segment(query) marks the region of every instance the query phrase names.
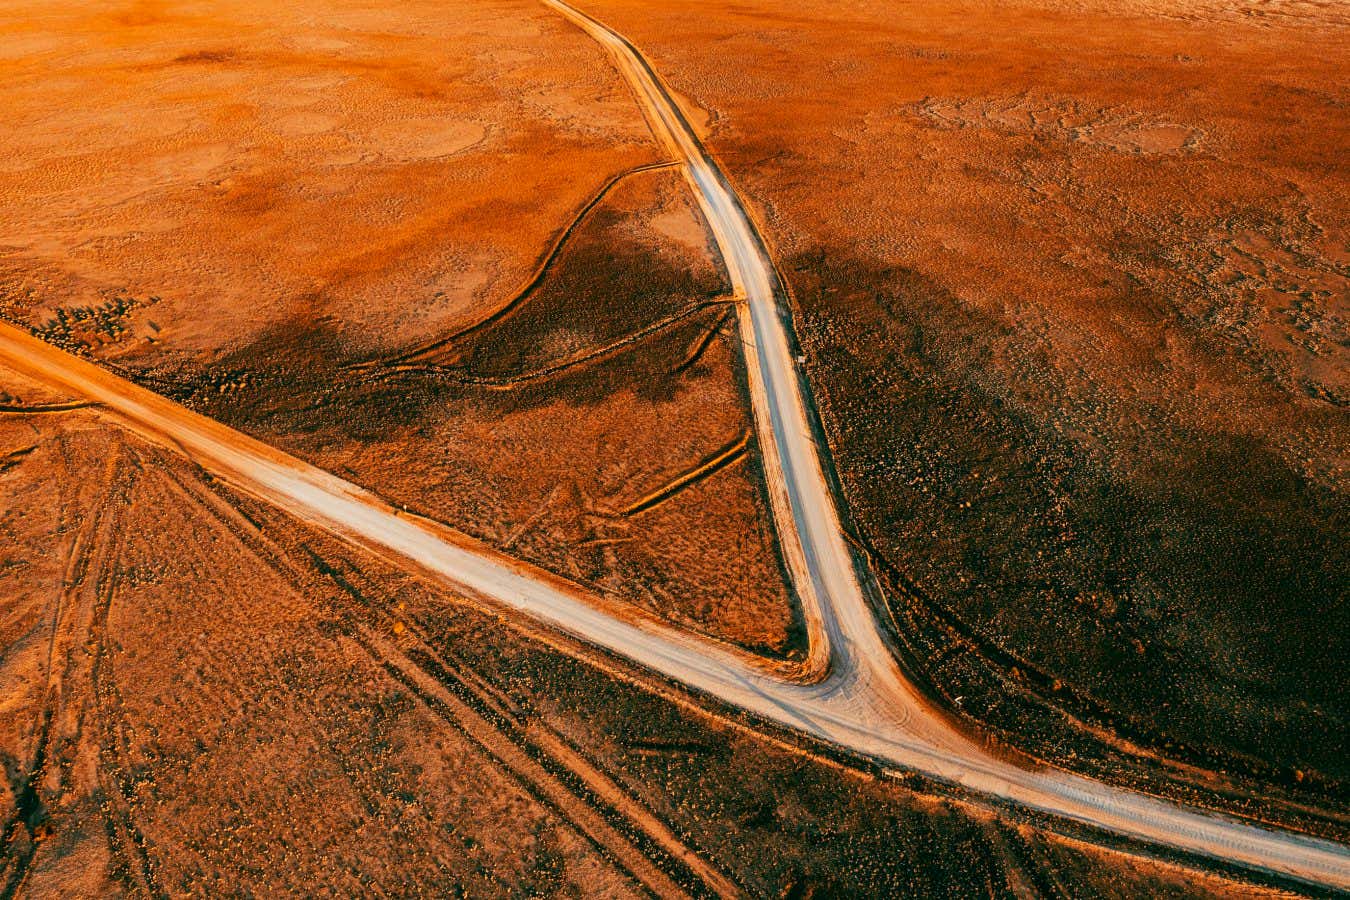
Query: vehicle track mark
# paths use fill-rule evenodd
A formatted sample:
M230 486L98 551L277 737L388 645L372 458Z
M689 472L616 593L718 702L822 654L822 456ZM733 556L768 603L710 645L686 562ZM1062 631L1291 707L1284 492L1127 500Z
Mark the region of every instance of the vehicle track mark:
M705 695L720 698L775 724L960 785L983 798L996 798L1148 844L1335 888L1350 885L1350 852L1335 842L1219 817L1208 811L1095 782L1060 770L1021 765L971 740L933 707L895 667L893 653L857 576L854 558L840 532L838 494L802 370L795 362L791 322L779 302L783 284L748 213L646 59L627 40L559 0L544 0L610 49L662 142L679 158L711 225L737 292L746 295L741 335L752 342L751 391L779 529L792 574L803 585L818 581L822 591L801 590L809 599L813 659L797 679L779 679L780 670L652 622L636 623L604 614L579 588L524 564L504 561L488 549L429 519L402 513L370 493L207 419L0 323L0 346L15 369L113 405L135 431L199 459L248 490L357 545L386 552L449 584L464 585L473 597L492 601L565 632L566 641L611 650Z
M668 868L653 861L664 856L655 848L642 846L640 823L620 817L594 792L586 790L580 773L539 744L528 740L524 732L529 716L465 665L433 649L417 627L394 619L382 603L375 601L348 579L356 573L340 571L305 544L311 565L367 613L374 614L388 632L400 625L399 644L412 645L407 652L368 625L357 621L349 608L344 616L344 633L393 678L416 696L423 706L475 746L523 790L573 828L625 874L657 896L687 896L687 892L673 881Z
M215 532L232 540L235 547L273 574L297 597L313 596L312 585L306 582L304 573L264 534L262 526L197 479L185 475L167 463L156 468L162 483L185 504L201 513L204 521L214 527ZM354 763L348 748L332 735L327 717L313 698L303 693L296 694L293 687L268 668L269 680L279 691L298 698L291 710L306 723L318 746L325 752L349 787L355 800L368 816L374 817L389 813L392 808L386 794L371 783L370 772ZM204 570L210 567L209 561L199 556ZM400 800L400 807L406 807L406 801Z
M28 404L0 403L0 414L14 414L18 415L33 414L51 414L68 412L96 407L101 405L94 401L71 401L62 403L42 404Z
M621 182L634 175L679 166L678 160L667 160L635 167L616 174L601 186L574 215L541 258L530 278L508 301L488 316L437 340L383 361L355 364L349 368L365 368L373 366L398 364L432 357L461 339L509 316L538 289L547 273L553 266L565 245L580 226L612 190Z
M1043 859L1031 846L1017 825L1004 822L994 822L989 826L1009 863L1010 886L1016 894L1018 885L1025 885L1028 893L1049 900L1071 900L1072 896L1046 866Z
M355 636L367 653L383 667L390 676L416 696L423 706L468 740L491 759L523 790L568 823L614 865L655 896L689 896L671 877L649 859L596 808L592 798L579 797L517 743L503 739L500 731L419 666L414 664L367 628Z
M37 449L37 445L32 445L10 451L0 456L0 475L15 468L20 464Z
M16 896L26 883L34 857L51 830L51 813L70 789L72 763L63 752L66 744L78 742L80 717L76 716L74 734L61 735L62 722L55 725L57 735L53 737L53 722L60 717L64 684L73 677L72 669L78 662L69 653L78 642L79 632L88 633L76 623L78 595L84 590L92 559L101 553L108 536L104 516L118 484L123 457L117 446L106 458L103 483L92 508L79 518L80 523L68 547L61 583L53 600L44 677L43 696L31 759L15 792L16 806L0 833L0 848L4 848L0 874L5 879L0 891L3 900ZM43 791L53 757L58 757L56 790ZM68 479L73 476L65 448L61 446L62 463ZM59 522L69 519L71 501L62 503ZM65 665L57 672L59 657L65 657ZM28 838L23 846L15 847L24 834Z
M436 375L462 384L486 387L497 390L508 390L556 375L585 364L611 358L628 348L705 310L732 302L724 299L697 303L661 319L604 346L579 354L561 362L539 369L514 375L494 376L474 376L467 368L433 363L395 363L384 368L380 374L414 373Z
M411 645L406 652L367 626L360 628L362 638L370 644L373 659L400 672L400 680L420 695L429 708L454 715L455 723L534 795L556 810L604 853L650 889L665 897L658 883L671 881L671 870L685 869L685 882L691 873L709 893L721 897L740 896L742 892L730 880L693 851L649 810L582 754L568 739L525 710L462 661L433 647L418 625L394 619L383 605L372 601L348 577L306 545L314 566L366 609L383 615L386 626L402 625L398 644ZM520 753L532 762L522 768Z
M96 561L97 567L93 590L94 603L89 642L92 658L90 665L90 691L97 742L97 775L104 800L101 808L114 862L113 873L136 894L154 897L168 896L159 886L149 843L137 821L136 806L136 784L127 774L128 735L120 716L122 697L116 683L109 620L118 593L119 571L116 567L126 541L125 511L132 507L132 494L143 467L135 451L130 449L131 476L125 487L125 497L108 524L104 551Z
M679 375L695 366L711 346L718 335L722 333L726 323L732 319L736 313L734 309L730 309L723 314L692 347L684 359L672 370L672 374Z
M747 454L752 432L747 428L741 435L726 444L691 468L660 487L615 513L621 517L631 517L656 507L690 487L743 458Z
M936 701L952 709L952 699L929 674L937 662L958 651L973 654L1011 690L1019 690L1055 710L1082 733L1133 759L1153 761L1171 769L1190 770L1196 783L1209 783L1217 797L1246 794L1243 784L1232 781L1230 771L1272 782L1271 773L1262 771L1253 760L1182 744L1173 739L1152 732L1140 721L1125 718L1091 694L1070 685L994 641L931 597L852 525L845 525L843 534L860 553L878 584L889 585L894 595L907 599L928 625L944 635L945 641L936 653L924 651L922 660L911 650L912 642L890 605L878 605L881 619L886 622L914 680ZM1331 808L1311 808L1292 798L1279 800L1285 807L1344 824L1345 816ZM1247 809L1245 815L1259 818L1259 810ZM999 731L982 722L981 727L992 733ZM1155 747L1166 744L1165 756ZM1015 682L1007 673L1018 673Z

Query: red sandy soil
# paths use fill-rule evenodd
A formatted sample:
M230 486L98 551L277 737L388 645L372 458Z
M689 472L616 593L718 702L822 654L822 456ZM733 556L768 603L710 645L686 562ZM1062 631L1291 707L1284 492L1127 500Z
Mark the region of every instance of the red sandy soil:
M594 179L655 158L642 122L599 51L530 3L402 3L397 16L363 4L137 3L106 5L9 3L0 65L9 139L0 177L5 195L3 273L7 309L37 324L63 305L88 305L115 293L147 304L126 322L122 346L103 355L147 354L146 341L165 342L157 351L205 357L281 324L332 319L353 344L395 347L471 317L518 282L555 225L593 189Z
M1334 802L1346 712L1330 678L1344 633L1326 589L1338 564L1328 498L1343 487L1345 202L1336 9L1307 3L1147 5L753 7L591 5L653 54L765 220L796 304L803 347L856 523L890 589L897 632L929 686L991 729L1051 758L1119 768L1119 736L1289 792L1289 804ZM622 181L571 234L528 297L502 316L582 207L615 175L661 159L608 59L583 35L533 3L122 3L99 7L0 1L0 96L10 139L0 167L0 315L511 551L701 631L781 655L801 648L764 513L734 336L722 317L725 286L684 190L666 169ZM740 891L756 896L1269 896L1272 892L1085 843L1073 829L980 808L939 785L847 768L789 740L755 735L612 660L528 629L313 532L125 433L102 414L0 371L0 894L278 893L619 896ZM1088 714L1107 747L1081 737Z

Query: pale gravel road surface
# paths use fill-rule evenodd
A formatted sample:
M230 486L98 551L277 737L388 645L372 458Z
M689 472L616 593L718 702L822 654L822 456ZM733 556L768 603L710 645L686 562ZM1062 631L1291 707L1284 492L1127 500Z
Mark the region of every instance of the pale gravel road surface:
M616 617L574 585L485 548L439 524L404 514L363 489L167 400L0 322L0 360L28 375L98 403L145 439L178 450L212 473L291 514L394 561L409 564L446 583L509 607L595 646L607 649L700 692L806 735L997 798L1152 843L1336 888L1350 889L1350 850L1335 843L1258 827L1121 790L1054 769L1030 770L994 756L947 724L903 677L868 607L811 431L805 384L793 360L772 269L753 225L646 62L626 41L563 3L545 0L609 49L639 97L657 136L682 160L739 294L757 431L786 558L811 623L814 682L788 678L745 654L642 617Z

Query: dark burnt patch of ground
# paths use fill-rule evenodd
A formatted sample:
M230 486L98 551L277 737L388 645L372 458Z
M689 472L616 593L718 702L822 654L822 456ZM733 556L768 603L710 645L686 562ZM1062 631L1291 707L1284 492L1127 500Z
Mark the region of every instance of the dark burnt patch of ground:
M1335 486L1296 471L1276 450L1215 420L1209 429L1165 406L1141 403L1051 357L1036 335L980 312L932 280L903 268L877 269L833 251L801 255L785 267L796 294L803 345L851 510L889 585L896 630L930 687L970 716L1037 753L1067 763L1128 770L1130 753L1093 745L1077 718L1165 756L1175 756L1255 785L1274 783L1297 802L1344 804L1347 708L1335 674L1346 652L1344 503Z

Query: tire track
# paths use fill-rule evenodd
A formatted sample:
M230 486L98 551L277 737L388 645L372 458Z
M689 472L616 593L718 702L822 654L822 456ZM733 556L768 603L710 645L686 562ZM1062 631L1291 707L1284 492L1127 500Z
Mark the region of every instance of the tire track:
M235 547L275 576L297 597L312 597L313 585L306 582L305 573L262 534L262 526L196 479L179 473L168 461L161 461L155 470L168 495L200 515L216 535L226 538ZM371 771L354 761L350 749L330 728L330 716L315 697L295 690L295 686L268 667L258 688L268 683L277 691L296 700L289 711L305 724L317 748L327 756L366 816L372 818L399 818L406 807L413 804L426 815L421 802L394 801L372 781ZM198 541L190 545L202 572L211 571L214 563L200 550ZM350 880L346 890L389 892L385 887ZM365 648L354 639L349 626L339 632L340 639L348 639L364 652ZM442 857L437 855L435 864L443 872L458 880L454 874L448 872ZM378 669L384 670L380 660L372 660ZM249 539L256 532L257 540Z
M21 373L106 404L131 432L206 466L244 491L351 544L486 603L495 603L561 632L561 647L591 646L618 653L708 699L725 701L770 727L784 726L810 739L830 743L860 757L917 770L995 805L1010 803L1144 843L1328 886L1350 886L1350 852L1335 842L1232 820L1203 810L1115 788L1061 770L1029 767L992 753L943 722L925 722L912 685L871 664L862 667L855 648L843 647L830 661L830 644L812 643L812 657L805 666L783 667L639 616L615 618L577 585L505 556L437 522L402 512L357 486L211 420L0 322L0 357ZM850 639L889 646L879 632L870 607L847 607ZM863 658L878 664L892 659L890 650ZM766 461L777 451L760 443Z
M425 360L467 336L506 318L522 305L541 285L546 275L552 268L564 246L583 223L612 190L621 182L632 176L677 166L678 162L673 159L634 167L617 174L604 183L575 214L542 257L530 278L507 302L488 316L437 340L383 361L357 364L350 367L354 369L375 367Z
M862 556L877 584L888 585L892 594L910 603L911 628L904 628L890 604L878 604L879 614L918 685L938 702L951 706L953 697L928 674L955 653L971 654L1001 682L1059 713L1081 733L1130 758L1154 762L1163 767L1190 773L1194 784L1206 783L1212 802L1243 801L1250 797L1250 789L1234 779L1234 774L1274 784L1279 776L1250 758L1194 747L1156 732L1135 719L1123 717L1094 695L1065 683L1027 659L1007 649L953 613L917 585L853 525L845 525L844 535ZM1344 825L1348 820L1344 813L1328 807L1316 807L1287 796L1277 800L1285 809ZM916 620L943 637L937 652L912 639ZM981 721L978 726L987 733L1006 734L1003 730ZM1172 778L1176 774L1144 772L1151 778ZM1245 816L1261 817L1261 811L1243 807ZM1016 681L1003 673L1018 673ZM1166 746L1167 756L1157 748Z
M68 401L70 402L47 404L34 404L30 405L6 403L0 404L0 414L14 414L18 415L35 414L54 414L92 408L101 405L93 401Z
M726 444L691 468L660 487L635 501L615 514L620 517L631 517L650 510L664 503L683 491L740 460L747 454L752 434L748 427L741 435Z
M34 838L28 851L19 857L1 896L14 896L26 882L41 841L50 837L57 810L67 800L97 802L110 856L110 875L141 895L160 897L146 840L136 824L129 800L130 787L121 776L118 747L119 731L106 702L117 697L111 679L107 623L117 585L115 566L124 536L124 521L140 467L119 444L106 463L105 486L77 535L60 598L59 626L49 642L49 681L34 772L25 786L26 802L19 803L19 811L26 814ZM80 770L93 774L92 783L79 784ZM56 761L56 787L50 786L49 766ZM76 790L88 790L88 797L75 798ZM57 676L57 661L65 658Z
M1016 894L1018 882L1026 885L1027 893L1046 900L1071 900L1072 896L1050 870L1043 859L1032 847L1016 825L1003 822L994 822L989 826L994 833L1004 856L1009 860L1010 886Z
M735 898L743 892L693 851L659 819L585 757L572 743L519 706L462 662L431 646L426 635L415 624L400 622L381 609L386 626L402 625L397 645L370 627L358 626L357 638L369 655L422 700L425 705L468 738L507 772L528 792L583 834L599 851L658 896L686 896L690 874L703 889L693 893ZM315 567L365 609L375 611L376 605L345 576L306 546ZM411 645L405 652L398 644Z
M579 832L608 859L660 897L688 895L684 883L699 885L693 895L740 896L741 890L681 841L665 824L593 764L562 735L520 710L512 700L464 663L435 648L417 626L397 621L388 608L352 583L353 573L340 571L305 543L301 548L310 556L305 569L336 587L346 634L378 665L417 696L424 706L470 741L527 792ZM183 478L166 466L165 473L180 492L235 537L248 552L279 575L299 594L313 595L305 575L286 550L267 537L263 529L212 488ZM375 615L389 632L397 622L402 631L396 644L358 620ZM406 652L397 644L412 644Z
M97 573L93 588L93 609L89 632L90 666L90 695L97 746L97 765L95 770L103 799L101 809L113 859L113 874L136 894L152 897L168 896L158 885L150 845L137 821L135 783L127 774L128 738L120 718L122 699L116 683L109 625L109 620L118 591L119 573L116 567L126 542L125 511L133 507L133 494L142 466L134 450L129 450L131 476L126 484L124 502L118 505L108 526L102 554L96 558Z
M897 666L893 643L879 627L869 598L876 585L866 581L847 539L839 490L799 353L782 279L746 206L693 129L650 61L626 38L562 0L542 0L606 49L633 91L657 140L679 160L723 256L736 296L745 298L740 322L755 417L781 545L810 622L819 624L810 637L825 640L832 673L824 698L853 706L857 720L846 728L854 745L891 743L893 758L923 759L918 768L976 790L1152 843L1337 886L1350 885L1350 852L1336 843L1225 819L1207 811L1117 788L1060 770L1034 769L1023 761L994 753L959 729ZM889 722L890 736L878 740L876 722Z
M706 697L720 699L757 717L868 758L921 771L995 805L1009 803L1148 845L1342 889L1350 886L1350 852L1344 845L1294 832L1265 828L1054 769L1034 768L991 752L956 729L902 676L860 584L852 553L841 533L825 447L818 446L805 378L793 362L790 323L777 303L780 283L755 228L719 169L699 143L648 63L628 41L559 0L545 0L611 50L664 143L682 158L738 291L747 297L741 335L755 351L750 369L757 428L785 553L807 610L813 656L803 668L812 679L781 679L782 669L654 621L612 616L576 585L499 554L439 523L402 513L369 492L239 433L0 322L0 354L19 372L110 405L130 429L154 442L177 449L253 494L333 534L467 592L536 619L576 640L616 652Z
M29 456L37 449L37 445L30 445L30 446L18 448L8 452L0 456L0 474L3 474L17 467Z
M595 798L578 794L551 771L540 756L533 755L517 742L503 739L502 732L420 666L413 663L392 645L366 628L354 636L372 658L380 663L388 674L414 694L427 709L466 738L492 760L526 792L573 827L604 856L647 891L658 897L684 897L692 895L636 846L632 838L620 831L599 808Z
M735 315L735 310L731 309L723 314L694 345L684 359L672 370L671 375L680 375L695 366L711 346L724 327Z
M82 732L82 716L66 710L74 720L70 733L63 733L62 700L78 699L77 691L66 691L67 682L79 682L78 661L71 651L83 642L79 636L89 634L88 628L79 626L80 598L87 590L90 570L105 553L110 534L107 513L122 485L124 456L116 446L106 459L102 483L92 507L82 517L69 545L61 583L53 599L41 705L31 759L16 793L15 808L0 831L0 846L4 850L0 867L0 899L16 896L26 882L40 846L52 833L52 812L72 790L74 761L61 751L78 745ZM67 480L74 481L72 468L62 440L58 439ZM77 499L68 498L62 504L59 521L68 521ZM57 769L55 789L44 789L54 757Z
M386 366L377 374L384 375L411 373L440 376L460 384L486 387L498 390L509 390L562 373L579 366L613 357L630 347L703 311L732 302L728 300L714 300L698 303L663 318L602 347L588 351L553 365L521 374L501 376L475 376L463 368L433 363L397 363Z

